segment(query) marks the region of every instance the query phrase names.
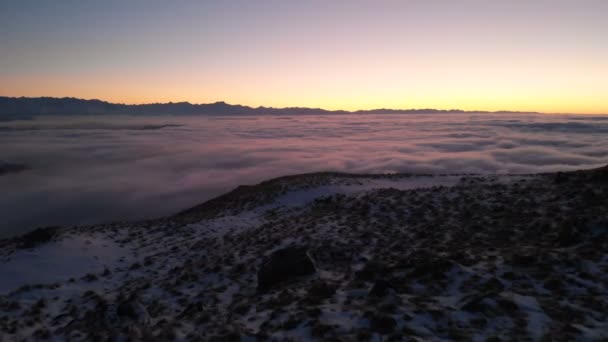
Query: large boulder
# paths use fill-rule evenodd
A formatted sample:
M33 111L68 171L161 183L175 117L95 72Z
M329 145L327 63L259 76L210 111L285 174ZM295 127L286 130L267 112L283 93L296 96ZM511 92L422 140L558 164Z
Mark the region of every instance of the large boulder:
M307 248L300 246L293 246L275 251L269 257L262 265L259 270L257 275L258 281L258 291L265 291L274 286L293 278L309 275L315 273L315 268L313 262L307 254Z
M38 228L32 231L25 234L19 238L20 242L19 248L33 248L50 241L56 236L59 230L59 227L52 226L48 227Z

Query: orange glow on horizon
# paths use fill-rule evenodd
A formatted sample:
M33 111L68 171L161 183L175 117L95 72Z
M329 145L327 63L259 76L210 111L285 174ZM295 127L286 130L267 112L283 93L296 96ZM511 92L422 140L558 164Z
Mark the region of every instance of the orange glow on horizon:
M3 56L0 60L0 96L42 96L99 99L116 103L145 103L174 102L209 103L219 101L250 106L323 108L333 110L436 108L440 109L533 111L551 113L608 114L608 46L606 42L608 1L580 2L556 0L549 5L542 1L473 1L462 3L447 1L346 2L262 3L241 1L237 4L218 2L185 2L177 6L123 2L39 4L22 8L19 2L8 4L0 19L10 30L3 37Z
M558 96L547 91L526 97L506 92L494 94L487 89L478 89L471 91L454 89L451 93L445 92L441 95L419 90L412 92L410 96L401 96L388 93L383 94L379 88L377 92L366 89L345 89L335 94L320 91L303 94L286 93L281 95L268 96L259 89L255 91L244 90L238 93L232 89L215 89L216 95L211 94L207 89L194 86L188 87L175 86L164 89L152 89L135 85L123 84L119 87L104 88L101 84L85 86L81 83L72 83L61 79L55 83L48 80L39 81L13 82L10 90L0 86L0 96L29 97L73 97L87 99L97 99L113 103L136 104L179 102L189 102L195 104L200 104L224 101L228 103L256 107L260 106L280 108L289 107L302 107L352 111L376 109L415 109L428 108L444 110L455 109L470 111L529 111L546 113L591 114L608 114L607 94L589 94L582 92L565 96Z

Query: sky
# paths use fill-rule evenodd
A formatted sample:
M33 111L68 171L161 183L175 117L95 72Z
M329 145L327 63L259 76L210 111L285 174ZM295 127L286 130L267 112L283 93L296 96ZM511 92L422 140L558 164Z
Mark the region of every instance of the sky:
M367 1L181 1L0 0L0 96L42 96L94 98L123 103L178 102L206 103L220 101L236 104L279 107L300 106L331 109L424 108L479 110L514 110L559 113L608 113L608 0L521 0L503 1L475 0Z

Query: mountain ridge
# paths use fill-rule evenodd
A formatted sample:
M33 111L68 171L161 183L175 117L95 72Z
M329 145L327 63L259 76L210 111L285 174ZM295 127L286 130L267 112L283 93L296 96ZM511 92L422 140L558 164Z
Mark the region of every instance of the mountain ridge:
M260 106L254 107L235 104L229 104L223 101L204 104L195 104L188 102L151 103L143 104L129 104L113 103L96 99L82 99L71 97L14 97L0 96L0 116L41 115L97 115L112 114L135 115L246 115L331 114L335 115L346 114L388 114L451 113L537 113L539 112L503 111L469 111L458 109L445 110L428 108L414 109L389 109L383 108L351 111L343 110L329 110L320 108L298 107L284 107L280 108Z

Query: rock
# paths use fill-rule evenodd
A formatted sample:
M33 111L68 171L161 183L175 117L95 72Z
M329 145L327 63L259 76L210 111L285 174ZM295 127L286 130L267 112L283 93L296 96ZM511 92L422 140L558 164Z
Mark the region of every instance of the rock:
M563 247L568 247L574 245L580 241L580 235L577 229L571 224L564 224L559 230L556 242L558 246Z
M463 302L459 309L473 313L484 312L487 310L487 304L483 301L491 294L487 293L482 293L480 294L476 294L464 299L463 298Z
M282 249L276 251L271 254L267 261L263 263L257 274L258 284L258 291L265 291L274 286L292 278L313 274L315 270L314 264L306 252L308 248L299 246L293 246Z
M21 248L32 248L45 243L51 241L58 231L59 227L52 226L48 227L38 228L30 232L25 234L19 238L21 243L19 246Z
M553 180L554 184L562 184L568 182L570 178L570 175L567 173L561 172L557 172L555 175Z
M355 277L360 280L365 281L369 281L373 280L378 276L387 272L387 268L385 264L372 260L367 262L363 268L355 273Z
M602 182L608 182L608 165L605 166L597 169L591 170L591 179L595 181Z
M320 299L326 299L331 297L335 294L336 290L336 286L331 285L326 283L327 282L317 282L311 286L308 291L309 296Z
M550 276L545 279L542 286L551 291L560 291L562 290L564 286L562 281L559 277L555 276Z
M426 260L421 260L421 262L414 266L412 270L409 274L410 277L418 278L423 277L429 277L433 279L438 279L443 277L445 273L449 271L453 267L452 262L446 259L439 257L433 257Z
M484 328L487 324L487 320L484 318L474 318L470 320L472 326L478 329L480 329Z
M483 283L482 283L481 287L484 292L494 292L498 293L504 291L505 287L501 281L494 277L491 277L490 279Z
M225 334L217 336L214 336L209 339L210 341L227 342L234 342L241 341L241 337L240 333L232 331L230 332L226 332Z
M392 287L387 281L383 280L377 280L372 287L369 292L368 295L374 297L385 297L389 292L389 291Z
M518 278L518 277L515 273L511 271L506 271L508 272L503 273L502 277L505 279L510 280L514 280Z
M389 316L384 315L380 315L374 314L370 320L370 324L371 330L376 332L382 334L382 335L389 334L395 329L396 323L395 319Z
M108 305L106 312L106 318L112 326L128 326L134 323L147 326L150 322L151 318L146 308L138 301L134 299L125 299L119 298L116 303Z
M510 299L502 297L503 298L499 298L495 301L497 301L498 306L507 312L512 315L518 310L518 307L516 303L515 303Z
M514 253L511 257L511 264L515 266L524 267L530 267L535 265L537 261L537 260L536 256L530 253Z
M178 317L181 318L189 318L193 317L204 310L202 302L198 301L197 302L191 303L187 305L187 306L181 313Z
M118 317L122 318L135 319L137 318L137 314L135 310L135 308L132 302L130 301L120 301L116 306L116 313Z

